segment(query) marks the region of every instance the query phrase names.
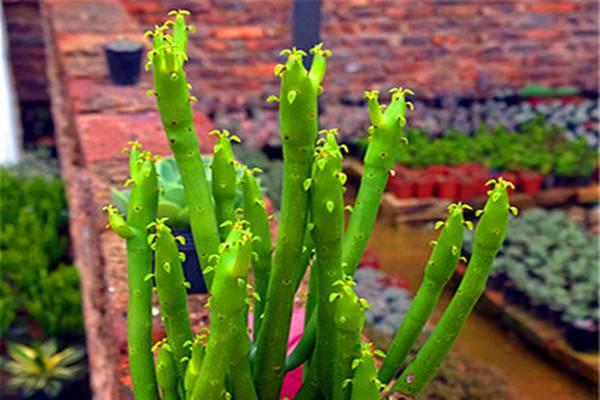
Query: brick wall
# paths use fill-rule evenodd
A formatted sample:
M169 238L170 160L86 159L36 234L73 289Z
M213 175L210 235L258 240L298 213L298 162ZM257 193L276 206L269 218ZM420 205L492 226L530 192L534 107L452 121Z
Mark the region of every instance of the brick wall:
M541 83L549 85L574 85L591 89L598 89L598 35L597 2L593 0L552 1L548 0L446 0L412 1L324 0L322 38L334 52L335 57L329 77L332 88L344 87L355 93L366 87L385 87L399 84L413 87L415 91L427 95L450 93L485 95L501 88L518 88L529 83Z
M44 45L39 4L38 0L2 0L2 5L5 17L9 43L11 61L19 102L48 101L46 72L45 74L46 65L44 53Z
M429 0L411 2L404 0L322 0L322 39L333 52L322 98L322 127L339 127L343 135L359 132L368 124L366 113L355 108L363 105L362 94L367 89L385 89L395 86L409 86L420 96L428 98L444 94L484 97L506 89L514 90L531 83L554 86L573 85L592 91L598 91L598 47L597 5L594 0ZM189 79L202 107L219 127L237 131L248 146L261 146L268 141L276 144L278 138L276 134L277 116L273 106L265 105L265 99L278 91L278 82L272 74L273 66L282 60L278 51L291 45L291 0L205 0L182 0L177 6L190 10L197 30L190 43ZM120 0L145 28L161 22L172 4L164 0Z
M484 95L502 88L518 88L528 83L555 85L574 85L593 90L598 90L598 44L597 3L593 0L432 0L416 2L401 0L322 0L322 39L334 53L327 84L327 98L344 95L359 99L365 89L405 85L426 96L443 93ZM198 30L192 42L190 69L191 79L210 104L226 102L230 106L258 102L277 88L272 72L279 50L290 46L290 0L265 1L261 0L181 0L177 5L192 11ZM2 0L7 20L13 64L20 100L46 100L47 96L38 0ZM121 0L128 12L147 28L160 21L173 4L165 0Z
M538 83L554 86L573 85L592 90L598 90L598 45L597 2L592 0L429 0L414 2L403 0L322 0L322 39L334 54L328 78L327 92L336 98L343 94L359 98L365 89L406 85L427 96L442 94L486 95L505 88L519 88L529 83ZM248 97L271 90L273 86L271 68L280 49L290 46L290 0L267 1L255 0L227 1L223 0L197 1L183 0L181 6L192 11L198 29L192 54L192 76L206 94L218 92L230 99L240 92ZM146 25L159 23L170 6L168 2L156 0L123 0L127 8Z

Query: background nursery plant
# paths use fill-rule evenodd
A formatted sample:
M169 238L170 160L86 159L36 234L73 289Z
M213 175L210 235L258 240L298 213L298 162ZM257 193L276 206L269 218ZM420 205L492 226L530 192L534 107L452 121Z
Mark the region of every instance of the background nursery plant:
M433 375L453 343L484 288L494 258L503 243L510 210L508 190L512 185L501 178L490 182L489 198L479 216L469 268L456 294L434 332L404 371L398 371L433 309L460 256L464 228L472 225L462 217L467 205L451 205L447 221L436 224L441 230L426 268L425 279L409 312L408 326L401 326L381 369L377 370L375 358L384 356L361 337L368 302L356 295L352 277L369 239L389 174L402 151L406 109L413 106L405 98L413 92L401 88L391 90L391 102L386 106L380 105L378 91L366 92L371 123L365 160L365 172L354 207L344 207L345 175L341 168L345 146L336 142L336 130L318 131L318 101L330 51L317 44L310 51L313 57L310 68L304 68L305 52L295 49L282 51L288 60L274 69L281 82L280 94L267 100L279 103L280 129L284 156L282 193L278 235L272 248L267 214L254 171L242 166L243 176L238 179L231 143L238 138L220 131L213 153L210 185L205 172L193 122L191 94L184 69L190 26L185 23L186 11L173 11L171 20L147 34L153 40L147 67L153 70L154 88L150 93L156 97L161 118L181 178L190 226L206 284L209 289L210 328L197 337L192 334L186 302L186 289L177 242L184 239L173 235L167 218L158 218L160 205L156 158L135 143L130 148L130 191L125 217L113 206L105 207L111 228L127 241L129 285L128 338L133 389L137 399L278 399L285 373L303 363L305 379L296 399L380 399L396 391L408 398L417 395ZM287 342L296 291L305 274L310 276L304 337L286 359ZM155 282L167 338L154 346L152 341L152 277ZM251 337L248 332L250 310L255 315ZM242 186L243 201L236 204L235 197ZM344 232L346 210L349 214L348 227ZM153 251L156 267L152 274Z

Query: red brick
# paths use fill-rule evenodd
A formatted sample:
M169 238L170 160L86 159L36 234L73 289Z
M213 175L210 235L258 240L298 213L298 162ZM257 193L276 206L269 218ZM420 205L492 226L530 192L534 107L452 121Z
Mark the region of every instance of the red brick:
M455 45L461 41L461 39L459 36L450 34L443 34L435 33L432 37L432 43L437 46L451 46Z
M535 13L554 13L559 14L568 13L574 11L576 7L574 3L539 3L537 4L533 4L530 6L530 10Z
M88 79L71 79L68 83L68 91L74 113L126 113L150 111L156 110L156 102L154 97L149 97L145 95L146 89L151 84L143 82L135 86L115 86L111 85L106 81L100 81Z
M108 33L112 33L116 31L123 32L133 32L137 31L137 27L131 23L131 18L119 2L106 0L100 1L53 1L50 10L54 29L56 33L81 33L85 32Z
M229 48L229 44L226 40L214 39L206 39L200 43L201 46L206 49L211 51L222 52L227 51Z
M79 115L76 119L76 125L79 136L79 143L85 165L89 165L100 162L128 158L119 151L130 141L137 140L148 150L159 155L171 155L159 116L157 112L149 112L137 114L119 114L113 115L99 114ZM196 132L203 132L199 136L201 148L205 151L210 151L210 145L214 139L207 134L212 128L212 124L209 119L200 112L195 112L195 125L200 128Z
M461 75L461 78L468 81L476 81L479 77L479 72L474 70L465 70L467 71L463 71Z
M137 15L152 14L157 14L162 12L162 8L160 2L156 1L131 1L123 0L122 3L126 10L131 14Z
M96 33L86 32L84 33L68 33L57 35L55 38L61 55L68 55L74 53L81 53L85 54L98 53L103 53L103 45L113 40L124 39L141 42L143 38L140 32L126 34L118 32L108 33ZM146 42L146 47L148 47L148 42Z
M232 73L239 76L244 77L274 77L274 68L277 63L268 63L266 64L255 64L239 66L234 66L232 69Z
M285 40L279 39L272 39L262 38L264 39L249 40L245 41L244 45L250 50L254 52L261 52L266 50L281 49L285 48L288 44Z
M465 4L461 5L452 5L444 6L439 9L442 14L451 16L470 17L477 15L479 12L479 7L475 5L470 5Z
M244 26L224 26L217 28L213 31L213 36L217 38L224 39L255 39L264 37L266 33L263 27L254 25L248 25Z
M394 6L396 7L389 7L385 9L385 15L391 17L395 18L400 17L404 17L407 13L407 9L404 7L400 7Z
M554 40L563 38L567 35L565 32L559 29L555 28L549 29L531 29L526 32L526 37L537 40Z

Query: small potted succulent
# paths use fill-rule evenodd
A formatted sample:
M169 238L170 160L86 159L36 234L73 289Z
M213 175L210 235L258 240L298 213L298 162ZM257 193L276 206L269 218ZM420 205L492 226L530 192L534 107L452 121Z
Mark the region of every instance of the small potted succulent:
M552 302L549 306L550 312L550 321L557 327L562 329L565 325L563 321L563 315L569 307L571 303L571 299L569 293L565 288L561 287L556 287L552 289L552 294L553 298Z
M598 352L598 308L587 303L580 303L568 308L563 318L566 322L565 337L570 346L576 351L585 352Z
M544 181L544 175L539 172L531 170L524 170L518 172L518 179L519 185L520 190L529 195L533 196L540 192L542 188Z
M7 386L18 390L26 400L42 400L58 398L81 398L82 393L77 393L77 387L69 388L81 377L85 370L82 360L85 354L83 350L75 347L69 347L59 352L55 341L51 340L31 347L23 344L15 343L8 344L8 354L10 359L1 361L2 368L10 375Z
M487 285L490 289L497 290L502 290L507 280L506 272L508 268L508 263L510 262L507 257L498 256L493 265L493 267L489 277Z
M454 173L449 173L443 177L439 183L438 188L438 196L445 199L454 200L458 199L460 185L459 180Z
M459 182L460 184L458 194L458 199L461 201L467 201L472 199L478 195L479 189L479 183L476 179L469 175L463 175L459 177Z
M427 172L422 172L418 178L416 184L416 197L421 199L426 198L432 198L434 195L435 188L438 181L437 177L435 174Z
M547 305L550 301L551 292L550 288L546 286L542 283L539 283L531 288L530 287L531 308L533 315L537 318L543 320L548 320L549 310Z
M388 181L388 186L389 190L393 193L396 198L402 199L413 198L415 194L415 173L413 170L404 168L405 169L397 170L394 174L389 176Z
M202 275L190 228L189 211L183 188L181 178L174 159L170 157L159 160L156 164L157 171L159 178L158 183L159 187L158 218L167 218L166 224L174 231L175 236L183 236L184 240L178 243L179 250L185 254L183 265L186 281L190 283L189 293L206 293L207 291ZM112 195L113 203L122 213L126 214L129 202L130 190L119 190L112 188ZM210 170L211 158L203 156L203 161L207 179L211 177ZM241 193L238 197L238 204L241 203Z
M521 89L519 93L522 97L526 98L530 104L534 106L557 99L566 104L576 102L580 93L580 89L572 86L552 87L541 85L528 85Z

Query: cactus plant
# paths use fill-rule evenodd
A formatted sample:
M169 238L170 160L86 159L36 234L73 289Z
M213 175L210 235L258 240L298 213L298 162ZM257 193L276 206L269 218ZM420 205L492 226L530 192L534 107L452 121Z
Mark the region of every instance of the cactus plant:
M426 268L424 278L405 319L397 332L387 356L379 372L379 378L385 383L389 382L402 363L417 339L425 324L431 315L438 301L444 286L453 274L460 255L463 237L463 225L471 226L469 221L465 222L463 218L463 208L470 208L469 206L458 204L449 206L450 214L446 222L441 221L436 224L436 228L444 227L437 241L432 242L434 248Z
M152 400L159 399L156 384L155 368L152 352L152 319L151 315L152 297L152 283L147 277L151 274L152 256L150 246L147 241L146 227L155 220L158 206L158 186L154 159L150 153L141 151L140 143L132 143L129 152L130 179L126 181L126 186L132 186L128 212L126 221L115 206L108 206L104 208L108 215L109 225L115 233L125 239L127 244L129 296L127 317L128 321L128 349L130 357L132 381L136 397Z
M193 235L201 261L202 271L210 288L210 328L192 340L185 295L185 287L174 238L165 219L155 217L159 208L154 159L134 146L131 151L132 188L126 220L112 205L106 208L112 230L127 240L130 282L129 355L136 399L278 399L285 372L304 363L304 382L296 399L376 399L386 395L386 384L398 371L402 359L420 333L461 253L464 205L451 205L450 213L427 266L424 283L395 342L401 343L379 373L373 356L383 356L361 338L368 303L355 293L352 277L367 245L390 170L401 154L406 111L413 105L405 98L413 92L403 89L391 89L391 101L385 110L379 103L377 92L366 92L372 125L365 160L365 171L353 209L343 205L346 177L342 170L344 145L336 142L336 130L326 130L318 137L318 99L329 53L320 43L312 48L312 66L304 68L304 51L294 49L281 52L288 60L275 68L275 75L281 78L280 96L267 99L278 103L284 159L283 187L278 235L273 249L267 212L253 170L235 163L231 140L238 141L226 131L217 132L210 186L202 164L193 122L190 89L185 76L187 36L194 29L184 21L189 12L179 10L170 14L173 18L149 33L153 43L148 67L154 69L154 91L164 128L180 174ZM405 373L417 377L393 387L408 395L416 395L432 376L473 308L504 238L509 209L507 188L511 185L500 179L494 185L474 237L473 256L466 276L437 330ZM286 360L286 348L296 291L307 270L311 271L304 337ZM160 310L168 339L158 344L158 362L154 369L150 343L150 248L156 249L156 279ZM254 311L254 342L249 338L249 311ZM236 204L234 197L240 182L244 200ZM352 213L345 231L346 209Z

